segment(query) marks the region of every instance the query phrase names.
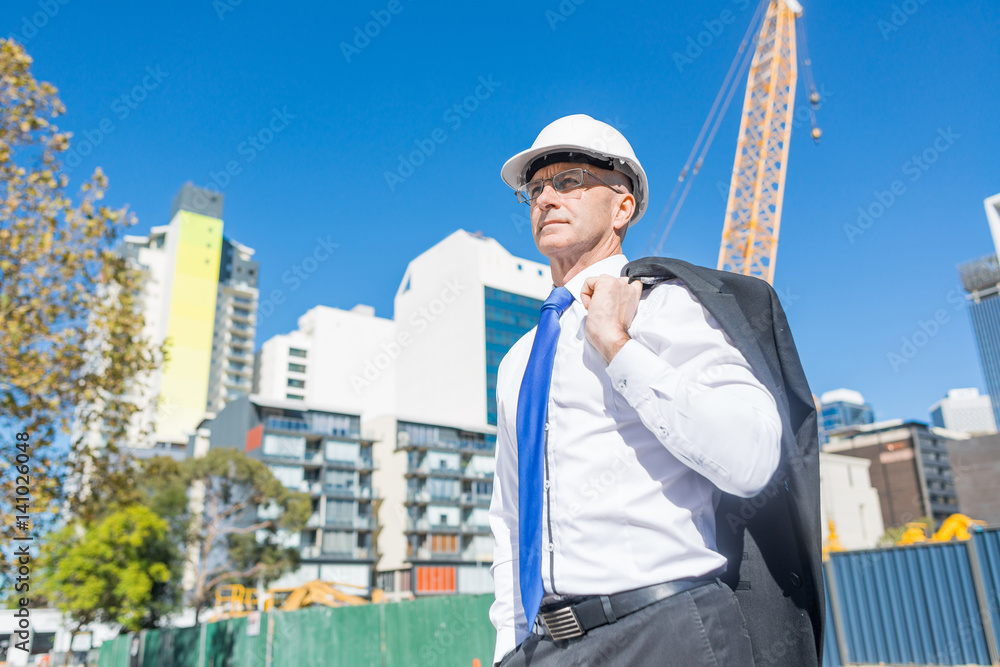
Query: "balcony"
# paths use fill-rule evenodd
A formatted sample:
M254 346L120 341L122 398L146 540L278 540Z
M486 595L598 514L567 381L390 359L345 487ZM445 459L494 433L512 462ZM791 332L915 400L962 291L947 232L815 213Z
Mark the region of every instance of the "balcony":
M353 470L364 471L372 471L378 469L378 462L372 459L365 457L360 457L355 460L325 460L327 467L333 468Z
M349 499L357 499L368 500L373 498L378 499L377 494L374 494L371 487L342 487L329 485L325 485L324 491L325 495L336 498Z
M433 467L425 462L420 463L417 467L409 468L405 474L410 477L424 477L457 478L462 476L462 472L460 468L444 467Z
M322 526L319 513L313 513L309 518L306 525L307 528L318 528Z
M491 502L491 496L481 494L463 493L460 500L460 505L468 507L489 507Z
M430 503L441 504L457 504L459 501L459 495L436 495L426 490L413 491L413 490L407 492L407 502L411 504L426 504Z
M407 502L413 503L424 504L428 503L431 499L430 493L426 491L408 491L407 496Z
M492 533L490 526L476 523L463 522L461 525L462 532L477 535L484 535Z
M494 475L494 471L482 471L471 469L470 467L466 467L462 472L463 479L473 481L491 481Z
M329 529L337 529L339 530L350 529L366 531L374 529L376 525L375 517L359 516L352 517L328 517L325 527Z
M456 533L460 532L461 528L459 525L453 524L431 523L429 527L429 532L442 533Z
M414 443L404 431L397 435L396 450L430 450L453 451L470 454L494 454L494 445L488 442L472 441L437 441L431 442L423 441Z
M320 557L324 559L335 560L364 560L373 559L373 551L367 548L358 547L351 550L343 551L322 551Z
M407 532L427 532L430 528L430 522L426 519L420 519L416 520L408 517L407 522Z
M304 480L299 485L298 489L300 492L307 493L313 496L318 496L323 494L323 484L319 481L314 481Z
M307 559L312 559L319 558L321 554L319 546L314 544L306 546L301 548L301 554L302 558Z

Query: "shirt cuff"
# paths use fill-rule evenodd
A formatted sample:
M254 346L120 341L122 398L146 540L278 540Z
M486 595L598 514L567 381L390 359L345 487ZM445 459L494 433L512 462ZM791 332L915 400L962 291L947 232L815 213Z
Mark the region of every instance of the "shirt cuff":
M498 664L506 654L517 646L515 635L515 629L512 627L506 627L497 630L497 637L494 656L492 664Z
M674 400L681 374L655 353L640 342L630 338L608 364L606 371L615 389L634 407L648 399L654 386L659 395L669 400Z

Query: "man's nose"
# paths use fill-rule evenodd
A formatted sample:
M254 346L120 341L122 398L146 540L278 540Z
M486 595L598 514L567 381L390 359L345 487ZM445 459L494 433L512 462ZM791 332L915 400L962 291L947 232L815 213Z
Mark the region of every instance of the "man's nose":
M534 200L536 205L540 208L550 208L558 204L560 200L560 196L552 185L551 181L543 183L542 191Z

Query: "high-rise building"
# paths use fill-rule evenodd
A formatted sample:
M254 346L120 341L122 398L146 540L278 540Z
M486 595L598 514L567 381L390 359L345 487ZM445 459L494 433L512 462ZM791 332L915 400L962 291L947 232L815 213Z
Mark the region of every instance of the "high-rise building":
M254 352L254 342L258 301L258 262L251 260L254 250L224 236L223 241L216 304L212 354L209 381L209 394L206 409L211 412L221 410L228 401L251 393Z
M883 520L887 527L896 527L929 515L939 522L959 510L948 447L950 441L968 436L917 422L891 420L872 424L845 427L832 432L823 452L869 459L871 483L878 492Z
M169 224L153 227L147 236L126 235L120 252L144 273L143 309L146 320L145 334L156 346L169 339L168 361L144 381L144 393L138 397L149 407L140 419L155 419L156 429L149 442L136 445L182 447L209 409L220 409L227 398L250 391L250 373L235 368L241 358L250 367L255 326L257 264L250 259L254 251L223 236L223 195L187 184L181 188L174 200Z
M871 406L867 403L859 392L848 389L837 389L823 393L820 399L819 427L821 444L827 442L829 432L839 428L857 425L870 424L874 422L874 414Z
M961 388L949 390L946 396L930 407L932 423L936 426L960 432L986 434L997 431L993 414L991 401L989 395L980 395L977 388Z
M958 266L962 284L967 293L967 299L971 321L977 344L980 360L988 391L995 424L1000 424L1000 266L995 255L990 255Z

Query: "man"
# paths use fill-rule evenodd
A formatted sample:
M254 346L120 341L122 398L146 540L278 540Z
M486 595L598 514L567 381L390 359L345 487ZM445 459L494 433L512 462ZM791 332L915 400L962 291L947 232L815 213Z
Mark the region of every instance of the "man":
M497 596L489 614L497 630L495 665L754 665L753 651L745 620L732 589L720 581L728 562L716 547L716 510L723 494L748 499L764 490L781 460L783 423L775 399L725 332L680 279L667 280L644 292L641 282L619 277L626 262L621 245L627 228L641 217L649 201L647 178L630 145L616 129L582 114L559 119L542 130L531 149L514 156L503 166L502 177L530 207L532 230L537 247L550 261L554 288L542 311L540 323L513 346L499 367L497 386L498 415L497 460L490 519L496 543L492 572Z

